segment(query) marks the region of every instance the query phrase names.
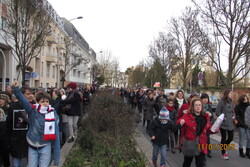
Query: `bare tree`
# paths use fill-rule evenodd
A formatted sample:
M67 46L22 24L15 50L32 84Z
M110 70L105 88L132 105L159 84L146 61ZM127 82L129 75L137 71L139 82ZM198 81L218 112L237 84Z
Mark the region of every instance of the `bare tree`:
M113 86L113 83L117 81L118 74L119 68L119 63L117 58L112 55L111 51L107 50L106 51L102 51L99 55L97 59L101 73L102 76L104 76L104 83L108 86Z
M112 63L112 69L111 69L113 77L112 76L113 80L113 86L118 87L119 87L119 80L120 76L119 73L120 75L119 67L119 63L117 59L114 59Z
M198 9L202 14L206 24L211 26L211 34L207 33L202 37L204 37L202 43L205 50L209 51L208 54L210 57L216 70L218 71L221 80L227 88L231 87L233 83L234 84L245 78L249 72L250 58L249 54L250 52L250 32L249 13L250 5L249 0L229 0L225 1L207 0L199 1L197 4L196 0L192 0ZM223 67L226 66L226 62L225 58L228 60L226 78L223 72Z
M2 28L5 30L2 36L8 46L9 45L14 53L14 57L18 63L17 69L19 69L22 75L22 85L26 84L25 83L25 72L29 67L32 60L39 55L44 44L46 37L50 34L51 30L49 29L49 25L51 22L51 18L49 14L45 9L43 5L39 1L33 0L10 0L8 5L6 7L8 12L8 16L6 19L6 25Z
M181 72L180 78L183 82L183 88L185 89L187 85L189 79L192 73L192 65L193 65L192 61L196 61L200 59L200 54L199 41L198 39L200 35L200 29L198 18L198 12L197 10L193 10L189 7L187 7L183 13L182 16L177 19L176 18L172 18L169 23L169 34L170 38L169 42L172 49L171 54L175 54L176 64L176 65L179 69Z
M160 76L158 77L162 87L166 87L169 83L171 74L175 68L174 64L176 64L176 57L174 48L176 48L171 44L173 44L171 40L172 40L171 36L167 35L163 32L161 32L160 31L159 36L150 47L149 53L149 57L153 59L153 62L159 63L160 65L163 69L158 70L158 72L154 74ZM158 68L157 66L154 67ZM151 68L153 67L152 65Z

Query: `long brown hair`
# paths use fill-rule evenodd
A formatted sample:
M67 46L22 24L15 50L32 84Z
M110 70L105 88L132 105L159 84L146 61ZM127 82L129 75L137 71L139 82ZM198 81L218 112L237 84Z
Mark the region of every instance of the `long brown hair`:
M246 96L248 99L248 103L249 101L249 99L247 95L246 94L242 94L239 98L238 100L238 104L240 104L244 102Z
M229 100L228 96L230 92L233 92L229 89L228 89L224 91L222 99L222 100L226 101L224 100ZM231 100L232 100L232 99L231 98Z
M201 115L205 115L204 107L201 99L197 98L196 98L191 101L190 110L193 115L194 115L194 106L195 102L200 101L202 106L202 108Z

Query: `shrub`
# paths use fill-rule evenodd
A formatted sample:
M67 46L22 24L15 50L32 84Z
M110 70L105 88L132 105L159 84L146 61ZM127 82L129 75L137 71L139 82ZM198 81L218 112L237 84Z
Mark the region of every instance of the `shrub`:
M131 108L131 106L126 105L121 98L117 95L111 95L110 93L106 92L102 92L102 93L95 97L91 105L86 112L87 116L87 118L82 121L82 127L84 128L85 125L88 125L93 131L98 132L106 132L110 134L112 136L127 136L132 135L133 131L134 131L136 114L135 113Z
M79 166L94 167L145 167L145 161L143 153L138 153L136 149L136 144L132 137L136 123L135 122L136 115L130 106L126 105L123 101L119 96L113 95L107 92L103 92L95 97L91 104L86 111L85 118L81 122L81 126L82 130L80 133L73 150L68 157L64 167L81 167Z

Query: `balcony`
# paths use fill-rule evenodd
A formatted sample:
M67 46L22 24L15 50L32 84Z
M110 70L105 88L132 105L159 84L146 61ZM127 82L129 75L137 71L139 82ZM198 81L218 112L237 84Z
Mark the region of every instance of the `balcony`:
M62 50L66 49L65 48L65 44L61 42L57 44L57 49Z
M53 63L54 61L54 63L57 62L57 58L55 54L48 54L46 57L46 61L49 62Z
M64 58L62 57L58 57L58 60L57 65L60 66L64 66L64 62L63 64L64 61Z
M47 38L48 45L49 44L57 44L58 42L57 36L55 34L51 33Z

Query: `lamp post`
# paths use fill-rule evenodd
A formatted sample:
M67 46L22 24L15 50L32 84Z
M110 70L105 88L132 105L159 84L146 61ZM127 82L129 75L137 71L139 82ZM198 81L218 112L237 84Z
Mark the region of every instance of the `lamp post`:
M79 17L73 18L68 20L68 22L72 21L73 20L80 19L84 18L81 16L77 16Z

